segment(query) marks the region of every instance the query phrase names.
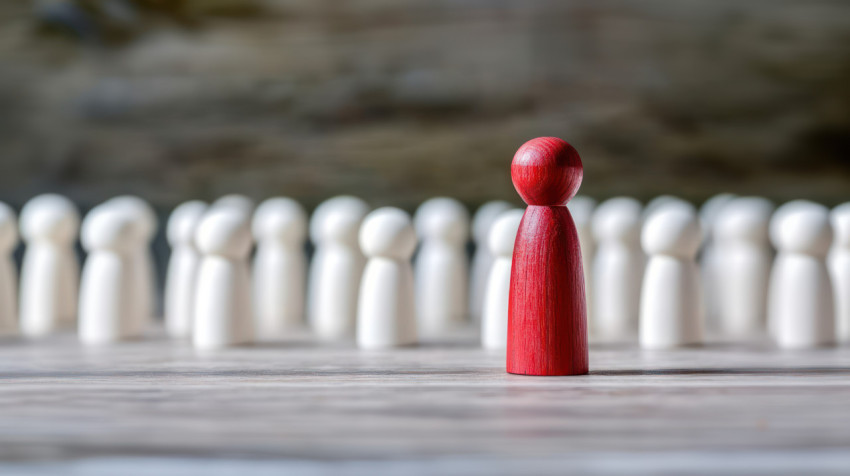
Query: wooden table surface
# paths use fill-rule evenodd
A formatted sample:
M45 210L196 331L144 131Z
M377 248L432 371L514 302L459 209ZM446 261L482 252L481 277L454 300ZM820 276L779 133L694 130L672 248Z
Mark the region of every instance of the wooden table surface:
M302 340L199 354L186 345L156 338L97 349L80 347L72 334L39 341L3 340L0 348L0 474L231 474L237 471L272 474L392 474L850 474L850 347L797 352L782 352L766 344L716 345L665 352L644 352L632 346L591 346L591 375L579 377L551 378L514 376L504 373L504 356L479 349L471 336L451 342L383 352L321 346Z

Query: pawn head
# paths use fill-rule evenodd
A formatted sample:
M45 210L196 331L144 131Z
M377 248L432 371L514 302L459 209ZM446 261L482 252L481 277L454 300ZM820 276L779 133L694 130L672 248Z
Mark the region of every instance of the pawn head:
M246 216L250 216L253 212L254 208L254 201L248 197L240 194L228 194L219 198L212 204L212 208L232 208L242 213Z
M726 205L736 198L735 195L728 193L722 193L713 196L706 200L699 208L699 215L702 227L706 230L712 230L715 220Z
M102 251L112 251L120 253L127 253L136 248L139 238L138 221L132 216L115 207L99 206L91 210L86 216L82 224L80 237L82 246L87 252Z
M458 240L463 241L468 238L469 229L469 215L465 206L456 199L445 197L438 197L424 201L417 209L413 218L415 230L420 239L433 238L439 237L447 233L451 235L461 235ZM452 228L455 230L442 230L445 228Z
M323 232L327 217L337 212L359 216L361 220L369 213L369 207L366 202L359 198L347 195L342 195L328 199L317 206L310 219L309 226L309 235L312 242L316 245L324 239Z
M9 206L4 203L0 203L0 252L9 252L18 243L18 236L16 222L16 216L14 210Z
M637 200L627 197L616 197L607 200L597 207L592 218L592 231L596 241L601 242L610 240L617 241L636 243L639 237L642 221L641 211L643 206Z
M322 242L329 243L336 243L356 247L357 245L359 231L364 217L358 214L354 214L350 213L346 210L337 210L328 214L323 220L323 225L320 233Z
M400 260L410 260L416 246L416 235L412 225L411 220L407 213L397 208L391 207L383 207L372 212L366 217L360 230L359 239L361 250L367 257L382 257Z
M828 208L813 202L799 200L785 204L776 211L770 223L770 236L775 247L782 252L798 253L822 257L826 255L832 242L833 232L830 222Z
M514 209L505 212L500 215L491 229L488 242L491 253L495 256L506 257L512 256L516 237L524 212L522 209Z
M203 201L194 200L183 203L174 209L170 216L167 224L166 235L169 243L172 247L180 245L190 244L194 243L195 232L202 218L208 207Z
M515 188L524 201L529 205L544 206L563 206L576 194L582 181L583 169L581 160L577 152L569 143L555 137L541 137L529 141L522 145L516 153L511 163L511 176Z
M248 221L241 211L225 208L211 210L204 215L197 229L195 241L199 251L203 254L221 256L232 259L239 259L247 257L251 250L252 242Z
M687 207L694 207L690 203L678 197L671 195L660 195L649 201L644 208L643 213L643 218L646 219L648 218L657 211L670 206L681 205Z
M459 202L450 198L436 198L424 202L417 211L414 219L416 232L422 240L437 240L462 246L468 240L469 232L469 215L465 207Z
M113 198L107 201L104 205L115 207L122 210L138 223L137 230L145 241L149 241L153 239L158 226L158 222L156 214L152 207L144 200L136 196L128 195Z
M26 241L42 240L42 239L60 243L69 243L74 240L80 225L79 213L73 203L64 196L53 194L44 194L36 197L27 202L21 210L20 223L20 231Z
M647 219L641 234L641 243L644 250L648 255L664 255L687 259L694 258L701 244L702 233L695 209L677 206L671 206L659 209L652 213Z
M307 216L302 206L294 200L289 198L278 197L268 199L261 203L256 210L252 222L252 230L255 240L260 241L271 240L286 243L294 243L303 242L307 231Z
M741 197L729 201L719 212L713 220L713 229L711 234L714 239L726 242L733 241L747 242L755 244L765 244L769 242L768 230L771 216L775 207L769 200L758 197Z

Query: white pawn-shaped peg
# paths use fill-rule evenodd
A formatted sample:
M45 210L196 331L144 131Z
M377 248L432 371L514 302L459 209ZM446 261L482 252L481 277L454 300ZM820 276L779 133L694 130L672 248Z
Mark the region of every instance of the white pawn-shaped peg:
M581 250L583 270L584 272L585 294L590 305L589 296L592 296L592 265L596 247L592 231L592 217L597 204L595 199L586 196L578 195L569 201L567 205L576 227ZM591 311L593 306L587 306L588 320L593 321ZM589 330L594 331L592 325Z
M835 339L835 318L832 285L825 263L825 258L833 239L828 209L819 204L803 201L793 201L779 208L770 223L770 237L778 252L770 279L768 310L772 333L779 347L791 349L808 348L832 344Z
M830 218L834 233L833 245L828 257L828 267L833 286L836 308L836 340L842 344L850 343L850 202L835 207L830 214Z
M361 224L369 210L367 204L360 199L352 196L338 196L323 202L314 212L310 225L310 235L316 246L310 270L308 293L308 314L310 322L317 337L322 341L333 342L354 340L356 331L357 302L362 275L366 260L362 253L358 244L358 236Z
M15 212L6 203L0 203L0 335L14 334L17 330L17 277L16 268L12 258L12 253L18 242L18 235Z
M468 269L466 248L469 232L469 215L464 206L454 199L441 197L428 200L417 209L414 218L415 230L421 242L414 266L417 314L420 335L426 338L438 338L445 337L464 324L467 311L467 275Z
M417 330L414 301L413 275L410 260L416 246L416 236L409 216L403 210L386 206L370 213L363 222L359 239L361 248L368 258L360 289L357 323L357 344L362 349L379 349L414 344L417 340Z
M640 311L640 346L646 349L662 349L701 343L703 336L703 313L699 272L695 260L701 242L702 234L695 210L675 204L669 204L658 208L649 216L642 231L641 242L644 250L649 257L642 288Z
M166 330L169 336L180 339L187 339L191 336L194 313L195 291L200 260L200 256L195 243L195 236L197 228L208 207L206 203L196 200L183 203L174 209L169 218L166 230L167 239L171 249L171 254L168 265L164 293L164 313Z
M494 258L488 244L490 230L500 214L513 208L507 201L489 201L478 208L473 217L472 224L472 235L475 247L470 273L470 279L469 290L470 294L469 305L469 311L472 318L476 321L480 321L489 274Z
M785 216L797 210L809 208L814 202L802 199L797 199L788 202L777 208L771 218L769 226L769 236L771 244L776 248L776 244L778 240L778 224L782 222ZM769 337L776 341L776 323L773 318L774 314L770 309L774 306L772 302L773 297L772 288L773 277L775 268L778 261L778 249L777 254L774 259L768 292L768 301L767 328Z
M712 250L716 253L711 263L715 268L712 273L704 274L705 279L715 278L714 296L717 306L716 324L721 335L735 339L758 337L765 332L769 279L773 256L769 240L769 223L774 207L770 201L756 197L742 197L728 202L714 221ZM710 289L704 285L705 290Z
M202 257L197 279L192 338L196 349L217 349L235 345L250 343L254 340L254 334L248 259L253 244L248 220L242 210L222 208L204 214L196 233L196 244Z
M273 339L282 337L303 327L306 271L306 261L304 245L307 233L307 216L302 206L294 200L287 198L272 198L261 203L255 212L252 223L252 230L258 248L254 259L253 274L254 307L257 336L262 339Z
M79 266L74 248L80 220L78 211L71 201L61 195L45 194L31 199L22 209L20 219L20 231L27 245L25 250L20 277L20 324L22 334L33 337L45 335L63 328L76 321Z
M116 208L99 206L93 209L84 219L81 229L81 244L88 254L83 267L80 286L78 335L84 344L106 344L138 336L138 328L132 320L136 317L134 307L138 303L133 297L138 291L132 262L140 240L140 233L136 228L139 222L132 216Z
M491 228L488 244L495 259L490 271L483 309L481 334L482 346L487 349L505 349L507 345L507 333L510 280L513 250L517 233L524 211L519 209L503 212Z
M134 287L135 291L133 296L135 313L132 323L135 328L133 333L143 333L152 325L158 301L156 264L153 257L151 245L157 231L158 223L156 213L148 203L139 197L127 195L113 198L106 202L101 206L114 207L122 213L128 214L138 225L134 228L139 234L139 240L133 240L139 245L132 252L132 267L134 278Z
M628 341L637 338L640 295L645 262L644 254L640 247L641 215L641 204L635 199L624 197L617 197L608 200L599 205L594 214L592 222L593 233L597 246L592 275L592 299L594 334L600 341Z
M354 338L356 313L356 297L365 260L357 244L357 231L353 231L353 236L341 243L337 240L327 240L328 231L327 222L331 216L340 215L357 222L356 227L359 231L359 224L369 211L368 205L362 200L356 197L344 195L331 198L323 202L314 210L309 223L309 235L315 250L309 267L306 310L309 322L322 340L329 341L349 340ZM337 304L327 302L335 292L344 292L343 300ZM332 277L338 274L339 280Z

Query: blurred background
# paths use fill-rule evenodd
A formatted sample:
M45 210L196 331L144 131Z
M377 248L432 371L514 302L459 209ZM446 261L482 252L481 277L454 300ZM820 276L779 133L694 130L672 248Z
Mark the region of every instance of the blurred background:
M182 200L240 192L258 199L273 195L293 196L310 208L328 196L352 192L376 205L393 204L408 208L429 197L448 194L474 206L495 197L519 201L509 179L509 162L520 143L537 136L554 135L570 141L580 152L586 169L582 193L601 198L627 193L644 200L668 192L698 202L718 192L764 195L778 201L801 197L832 204L850 199L850 2L827 0L650 0L496 1L382 0L21 0L0 2L0 199L17 206L39 192L64 192L85 208L116 194L138 193L164 212Z

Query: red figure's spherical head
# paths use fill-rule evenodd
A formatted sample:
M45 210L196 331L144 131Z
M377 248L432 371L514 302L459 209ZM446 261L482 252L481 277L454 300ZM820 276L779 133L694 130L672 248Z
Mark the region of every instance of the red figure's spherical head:
M522 198L528 205L547 206L563 206L576 194L582 181L583 169L581 160L576 150L567 142L555 137L541 137L529 141L522 145L514 156L511 167L511 175L514 186Z

